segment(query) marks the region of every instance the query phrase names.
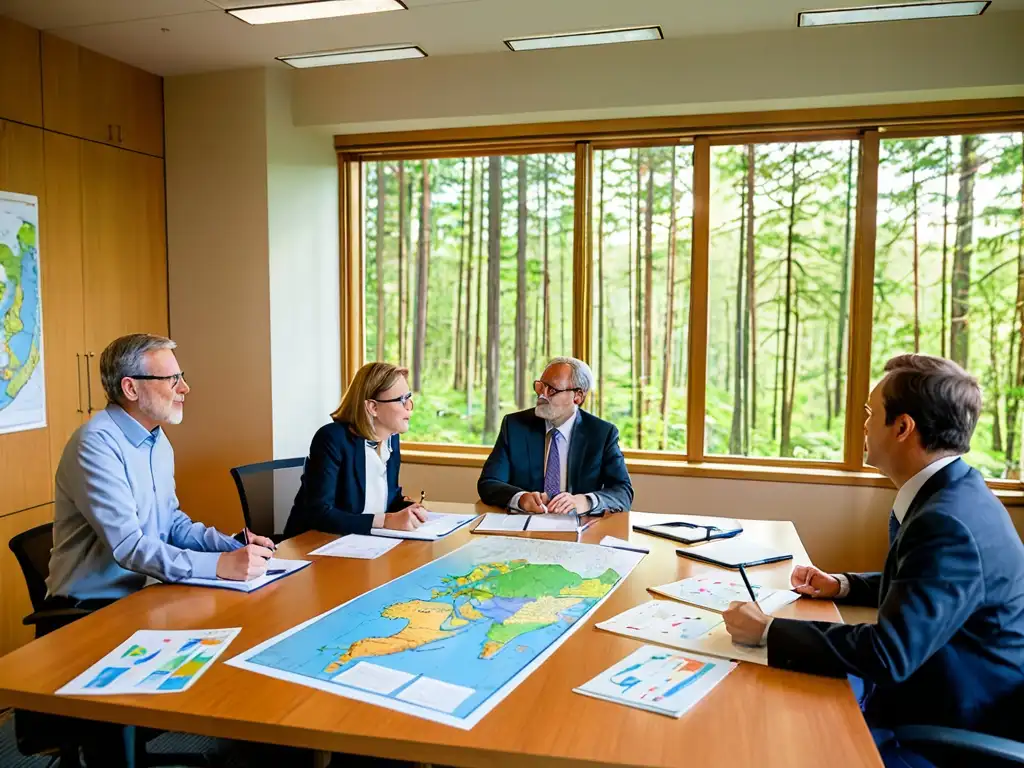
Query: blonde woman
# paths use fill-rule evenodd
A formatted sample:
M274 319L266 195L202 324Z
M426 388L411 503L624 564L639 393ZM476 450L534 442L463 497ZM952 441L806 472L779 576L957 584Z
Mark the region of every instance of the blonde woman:
M404 497L398 483L400 464L399 435L408 431L413 402L407 379L408 370L383 362L373 362L365 365L357 372L338 409L331 415L332 421L315 433L305 465L300 487L285 529L285 536L290 537L312 530L343 534L368 533L374 528L413 530L426 520L427 510Z

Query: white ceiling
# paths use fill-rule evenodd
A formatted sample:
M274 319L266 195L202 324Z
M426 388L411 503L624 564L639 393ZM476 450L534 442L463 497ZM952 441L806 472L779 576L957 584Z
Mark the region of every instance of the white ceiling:
M799 10L873 4L872 0L405 0L409 10L316 21L250 26L225 13L223 7L276 3L283 0L0 0L0 13L162 76L275 64L276 56L388 43L416 43L432 56L506 51L504 38L622 26L660 24L667 39L721 34L794 29ZM994 0L986 13L1024 10L1024 0ZM970 24L970 18L956 22Z

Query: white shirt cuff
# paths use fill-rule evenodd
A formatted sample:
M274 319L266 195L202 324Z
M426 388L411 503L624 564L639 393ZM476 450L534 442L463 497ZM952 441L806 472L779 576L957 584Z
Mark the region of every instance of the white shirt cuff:
M833 574L833 576L839 583L839 590L837 598L841 599L847 597L850 591L850 582L846 575L842 574Z
M769 631L771 624L774 619L770 616L769 618L759 642L758 645L762 647L767 645L767 639Z
M381 512L383 513L371 514L372 519L371 528L383 528L385 521L385 513Z
M590 506L588 512L594 510L598 505L598 499L595 493L588 493L584 494L589 501Z
M514 512L521 512L523 511L519 505L519 501L525 492L517 492L508 503L508 509Z

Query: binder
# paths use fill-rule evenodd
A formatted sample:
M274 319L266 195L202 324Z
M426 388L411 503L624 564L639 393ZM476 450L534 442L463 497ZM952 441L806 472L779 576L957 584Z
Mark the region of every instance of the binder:
M736 536L744 530L735 519L692 516L666 516L666 522L648 525L634 525L633 530L642 532L687 544L692 544L720 539L727 539Z
M742 540L723 540L683 549L677 549L677 554L683 557L729 569L738 570L739 566L750 567L793 559L793 555L768 548L755 543Z

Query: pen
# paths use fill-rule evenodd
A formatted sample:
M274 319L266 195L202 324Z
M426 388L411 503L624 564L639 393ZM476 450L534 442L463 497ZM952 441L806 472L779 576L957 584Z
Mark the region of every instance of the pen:
M264 575L270 576L275 575L279 575L285 573L287 569L281 568L279 569L271 569L266 571Z
M751 598L752 602L757 603L757 599L747 576L743 565L741 564L738 568L742 579Z
M420 505L422 505L425 499L425 491L421 490L419 502Z

